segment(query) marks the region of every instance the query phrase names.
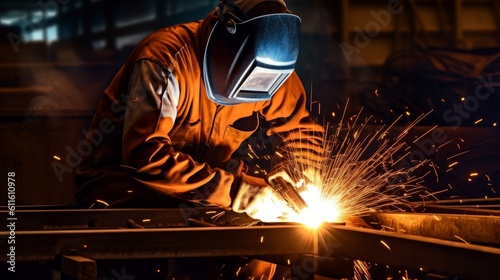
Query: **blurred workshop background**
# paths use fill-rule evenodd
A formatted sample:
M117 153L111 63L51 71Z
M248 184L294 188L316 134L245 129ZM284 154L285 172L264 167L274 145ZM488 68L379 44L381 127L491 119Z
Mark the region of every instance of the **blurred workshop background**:
M423 183L436 198L471 198L500 197L500 133L497 127L500 117L500 0L418 0L409 1L383 0L287 0L289 8L302 18L300 55L296 69L308 92L310 111L320 123L334 126L340 121L344 111L347 120L361 112L362 120L370 116L368 132L382 125L395 123L394 134L400 132L420 115L430 113L408 132L407 140L411 147L402 162L410 166L425 159L431 160ZM77 163L82 140L101 94L135 45L148 34L159 28L178 23L201 19L217 5L217 0L71 0L5 0L0 2L0 173L4 176L9 172L16 172L16 205L66 205L72 203L75 189L71 173ZM0 205L6 205L7 188L0 192ZM430 196L419 199L435 199Z

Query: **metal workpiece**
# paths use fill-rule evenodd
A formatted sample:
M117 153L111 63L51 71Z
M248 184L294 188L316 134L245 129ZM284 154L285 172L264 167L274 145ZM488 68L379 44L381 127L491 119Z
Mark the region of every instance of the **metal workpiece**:
M178 208L158 209L154 208L148 209L141 208L135 209L64 209L16 210L16 230L59 230L82 229L110 229L127 227L127 221L132 220L146 228L161 228L184 227L190 225L190 218L203 222L220 226L233 225L243 225L257 222L246 215L226 210L216 207L200 207L186 204L184 205L180 204ZM0 211L1 217L7 217L6 211Z
M178 228L122 229L54 230L22 231L16 232L16 261L47 261L54 260L58 255L75 254L96 260L113 259L167 258L180 257L204 257L237 256L283 255L306 254L314 254L314 248L310 231L300 226L263 226L259 227L200 227ZM6 250L6 243L0 243L1 250ZM7 256L1 255L0 260L5 261Z
M449 214L474 215L495 216L500 216L500 210L488 209L483 208L474 206L462 205L446 205L431 203L425 204L418 204L414 205L412 209L416 212L421 213L419 212L430 214L438 213Z
M436 213L432 214L414 213L374 213L372 215L380 226L385 230L427 237L438 238L438 239L470 243L481 244L500 245L500 216L474 215L446 214Z
M442 275L456 276L474 279L500 279L500 271L496 268L500 262L500 249L493 247L469 244L407 234L370 229L348 227L330 226L326 225L321 231L321 235L325 241L326 246L320 248L318 252L321 256L321 248L329 250L329 255L333 257L338 256L356 260L360 260L397 267L411 268L429 273L438 273Z
M298 272L326 276L350 273L352 269L353 260L357 260L429 273L477 279L500 279L500 272L496 267L500 262L500 251L496 238L489 239L486 234L488 227L497 233L498 223L497 218L477 216L464 218L458 215L434 214L379 214L372 216L379 219L378 224L388 223L383 217L401 222L392 231L367 228L325 223L315 230L300 224L278 224L244 223L236 225L237 217L210 209L198 209L190 215L178 209L163 210L157 209L140 211L115 209L98 211L76 210L37 212L19 212L18 219L20 227L16 229L16 261L54 261L65 255L76 255L96 261L105 260L241 256L260 259L286 265ZM484 245L445 240L449 237L431 235L432 228L448 235L455 231L447 232L430 222L440 216L442 224L447 224L450 230L455 226L463 228L468 222L478 227L483 223L484 233L472 226L469 238ZM397 230L413 221L421 226L415 226L415 230L428 227L427 231ZM85 227L90 217L99 217L99 227ZM142 227L128 228L121 226L128 219L133 219ZM9 248L7 242L0 242L0 248L4 253ZM40 221L36 224L21 226L21 217L26 223ZM0 261L7 261L7 254L2 254ZM58 218L68 217L56 226ZM2 231L0 236L8 236L10 232ZM170 224L177 226L163 227Z

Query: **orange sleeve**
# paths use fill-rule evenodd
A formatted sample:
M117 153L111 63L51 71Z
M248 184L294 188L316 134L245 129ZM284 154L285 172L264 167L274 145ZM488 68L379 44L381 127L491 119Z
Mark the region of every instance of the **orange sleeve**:
M178 93L173 86L169 71L149 60L142 60L135 65L130 81L124 125L122 150L123 162L126 168L131 171L132 176L146 185L162 193L186 200L224 207L229 207L231 202L230 189L235 177L222 169L212 168L207 163L198 163L188 155L175 150L168 134L172 128L175 120L177 111Z

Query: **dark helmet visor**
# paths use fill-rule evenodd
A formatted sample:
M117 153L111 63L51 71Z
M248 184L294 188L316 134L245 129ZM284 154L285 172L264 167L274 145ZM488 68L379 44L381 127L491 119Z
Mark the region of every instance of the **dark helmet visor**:
M270 14L253 18L246 21L240 22L230 14L225 16L223 21L218 21L212 30L205 51L203 63L203 77L209 98L218 103L226 105L269 100L276 91L294 70L299 48L300 19L297 15L281 14Z

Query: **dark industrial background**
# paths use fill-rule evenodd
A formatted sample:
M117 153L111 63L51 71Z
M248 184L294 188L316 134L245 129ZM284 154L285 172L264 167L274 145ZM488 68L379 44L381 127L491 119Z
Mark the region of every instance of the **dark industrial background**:
M395 131L407 125L419 115L430 112L410 133L409 141L435 126L439 134L427 134L414 144L407 162L428 158L434 162L424 184L439 197L494 197L500 195L500 135L497 125L500 113L500 0L415 0L411 1L353 0L287 0L289 8L303 19L299 60L296 68L308 92L311 111L318 121L328 125L338 123L345 107L349 116L361 113L373 116L369 125L397 123ZM158 28L202 18L219 3L213 0L154 0L134 1L78 0L7 0L0 3L0 175L6 180L8 172L16 172L16 205L66 205L72 203L75 189L71 173L78 160L77 151L101 94L137 42ZM0 192L1 205L6 205L7 183Z

